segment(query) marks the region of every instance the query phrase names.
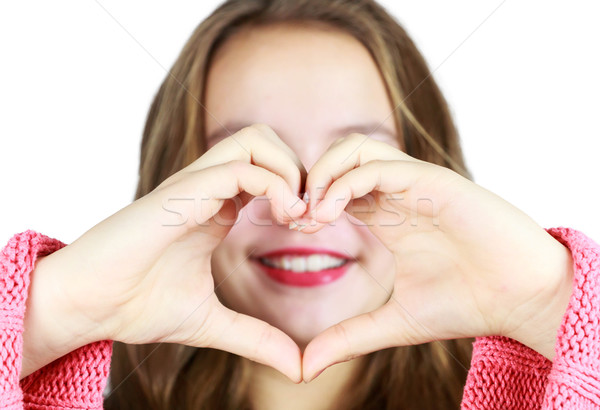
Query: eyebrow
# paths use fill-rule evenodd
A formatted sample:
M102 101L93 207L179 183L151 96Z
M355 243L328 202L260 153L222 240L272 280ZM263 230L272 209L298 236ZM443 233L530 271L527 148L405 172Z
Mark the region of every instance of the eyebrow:
M399 137L395 132L384 126L379 122L366 122L340 127L331 131L330 134L336 137L341 137L346 136L351 133L359 133L369 135L372 133L384 134L395 139ZM219 139L223 137L227 137L237 132L243 128L252 124L248 122L231 121L224 124L220 124L220 127L206 136L206 142L210 141L214 139ZM282 136L282 133L278 132L275 128L271 127L278 136Z

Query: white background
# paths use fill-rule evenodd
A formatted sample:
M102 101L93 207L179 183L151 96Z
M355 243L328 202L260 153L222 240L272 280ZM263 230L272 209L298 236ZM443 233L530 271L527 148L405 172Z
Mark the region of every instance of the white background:
M192 30L220 2L212 1L156 1L76 0L0 2L0 241L3 245L13 234L30 228L69 243L103 219L130 203L135 191L141 131L152 98ZM599 9L597 1L472 1L382 1L407 29L426 58L450 104L462 138L468 166L479 183L525 211L544 227L571 226L600 241L600 220L597 215L600 138L598 120L600 104Z

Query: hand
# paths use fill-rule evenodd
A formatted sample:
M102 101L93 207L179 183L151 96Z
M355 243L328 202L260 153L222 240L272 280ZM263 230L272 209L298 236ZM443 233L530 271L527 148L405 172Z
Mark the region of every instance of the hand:
M167 342L225 350L273 367L298 383L301 379L300 350L288 335L262 321L230 310L222 305L215 295L210 260L213 251L230 230L241 207L234 200L245 206L254 196L265 195L270 199L272 213L277 222L286 223L305 212L307 205L296 196L307 174L298 158L267 125L253 125L218 143L193 163L165 180L153 191L96 225L71 244L39 260L34 273L24 339L24 358L21 378L76 348L95 341L109 339L131 344ZM165 211L173 205L170 201L179 198L194 198L196 203L185 222L173 223L174 213Z
M306 190L311 200L309 211L299 223L305 225L303 232L312 233L341 216L343 210L365 223L373 234L394 254L396 279L389 301L379 309L344 321L326 330L310 342L305 351L303 361L304 381L311 380L329 365L384 348L423 343L435 340L492 335L503 335L519 341L552 359L557 331L571 295L572 260L569 251L521 211L497 196L446 168L418 160L386 144L359 134L353 134L335 142L308 173Z

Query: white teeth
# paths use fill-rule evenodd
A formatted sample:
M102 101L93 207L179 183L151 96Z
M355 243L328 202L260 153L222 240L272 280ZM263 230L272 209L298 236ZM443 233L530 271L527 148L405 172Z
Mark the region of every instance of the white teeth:
M338 267L346 263L345 259L334 257L324 254L314 254L307 256L285 256L273 258L261 258L261 260L264 264L281 269L288 270L298 273L310 271L318 271Z
M291 264L292 268L291 270L295 272L304 272L306 269L306 258L292 258Z
M306 260L306 264L308 272L309 271L317 271L323 269L320 267L327 264L321 262L325 261L325 257L324 257L317 255L310 255Z

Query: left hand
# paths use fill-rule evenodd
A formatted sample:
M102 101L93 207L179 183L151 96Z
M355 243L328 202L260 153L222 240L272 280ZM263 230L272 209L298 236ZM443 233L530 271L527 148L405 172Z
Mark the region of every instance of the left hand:
M318 203L311 202L303 221L308 221L311 209L315 221L302 232L312 233L338 218L344 210L367 225L371 232L393 253L395 261L394 287L389 300L379 309L341 322L327 329L310 342L304 353L303 364L304 380L309 381L330 365L388 347L425 343L435 340L494 335L508 336L553 360L557 332L571 295L572 261L570 252L523 212L501 198L447 168L418 160L391 146L359 134L352 134L336 141L309 171L305 187L312 202L319 196L317 190L326 193ZM364 199L371 195L367 212Z

